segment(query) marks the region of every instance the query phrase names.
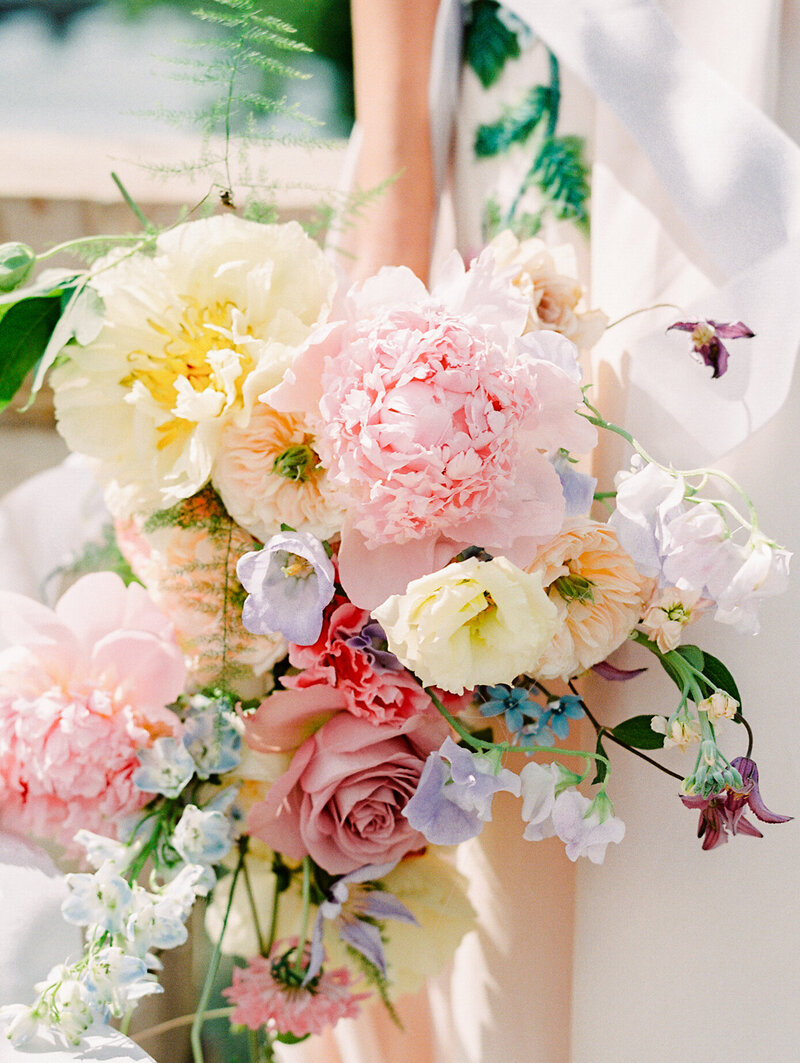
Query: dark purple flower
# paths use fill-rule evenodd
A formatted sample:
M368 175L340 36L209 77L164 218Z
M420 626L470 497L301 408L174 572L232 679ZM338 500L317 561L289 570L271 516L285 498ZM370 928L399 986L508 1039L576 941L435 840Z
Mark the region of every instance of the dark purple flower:
M760 820L767 823L784 823L794 818L773 813L767 809L761 797L758 782L758 770L754 761L745 757L737 757L730 763L741 775L743 785L739 788L727 787L720 793L707 797L697 794L681 795L681 799L686 807L700 810L698 834L703 840L702 848L707 851L727 842L729 835L744 834L762 838L762 833L743 814L747 808Z
M693 349L705 365L711 366L713 370L712 379L722 376L727 369L729 353L722 341L724 339L751 338L756 334L742 322L723 323L711 320L689 322L678 322L670 326L666 331L674 329L691 333Z

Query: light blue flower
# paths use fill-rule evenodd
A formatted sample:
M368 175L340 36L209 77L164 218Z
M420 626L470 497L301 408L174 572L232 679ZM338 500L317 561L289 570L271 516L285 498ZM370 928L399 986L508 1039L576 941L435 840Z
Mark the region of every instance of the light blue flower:
M565 695L548 703L541 719L541 728L549 727L557 738L564 739L569 735L570 721L582 718L585 714L580 697L575 695Z
M133 782L140 790L150 793L157 793L170 798L176 798L195 775L195 763L191 755L182 742L172 737L163 737L156 740L150 748L141 750L137 754L141 766L133 773Z
M478 705L482 715L489 718L503 714L507 728L513 734L519 732L525 724L538 721L543 709L533 698L530 691L523 687L512 687L504 684L480 688L480 694L487 699Z
M67 884L71 894L62 902L62 914L68 922L81 926L98 926L101 930L117 933L122 930L128 917L132 898L131 886L117 874L112 864L104 865L94 874L79 873L67 875Z
M223 774L238 766L241 759L241 731L238 719L227 698L214 699L201 695L195 695L190 702L184 723L183 744L193 759L197 776L201 779L206 779L215 774Z
M89 957L83 980L91 1006L101 1013L105 1011L116 1017L121 1017L132 1003L149 994L163 992L154 976L148 972L146 965L141 958L133 956L116 946L110 946Z
M231 821L221 811L201 809L194 805L187 805L170 839L170 843L183 860L188 864L212 865L218 863L230 850L233 843Z
M585 473L578 471L574 464L562 450L550 459L560 479L565 502L564 517L588 515L594 499L594 494L597 484L597 479Z
M321 632L324 607L332 600L335 588L335 574L334 567L321 542L310 533L294 532L281 532L270 539L260 551L245 554L238 562L237 573L248 594L242 611L242 623L248 631L258 634L281 632L289 642L301 645L310 645L317 641Z
M516 774L506 769L497 769L492 758L461 748L448 736L438 751L430 754L424 767L417 790L403 811L411 826L422 833L431 844L454 845L478 835L487 821L491 820L491 803L495 793L504 790L520 796L520 780Z

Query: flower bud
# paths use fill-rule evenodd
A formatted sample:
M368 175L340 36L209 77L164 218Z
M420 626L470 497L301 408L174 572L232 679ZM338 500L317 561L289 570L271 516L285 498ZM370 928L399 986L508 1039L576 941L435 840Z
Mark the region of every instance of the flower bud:
M29 246L16 242L11 242L0 245L0 292L11 292L24 282L29 275L36 261L36 254Z

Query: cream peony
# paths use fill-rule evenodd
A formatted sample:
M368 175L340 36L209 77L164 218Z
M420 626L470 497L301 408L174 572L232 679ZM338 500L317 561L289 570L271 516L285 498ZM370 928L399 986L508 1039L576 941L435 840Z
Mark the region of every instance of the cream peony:
M568 678L603 660L626 639L638 621L652 588L652 581L640 575L629 555L622 550L612 528L586 518L575 518L565 524L561 534L539 552L529 570L541 575L551 601L558 612L559 630L532 672L541 679Z
M541 239L533 238L521 242L507 229L498 235L490 244L498 269L514 269L513 279L520 292L528 298L530 306L526 331L551 330L562 334L582 349L591 348L603 335L609 318L601 311L579 310L584 294L582 287L573 277L560 272L555 256L575 258L570 248L556 248L551 251ZM569 266L563 265L562 269L575 270L574 260Z
M344 516L341 498L333 488L314 448L314 437L301 417L276 411L261 401L254 405L248 426L227 425L222 434L218 453L211 479L228 511L237 523L263 542L281 530L284 523L299 532L307 532L322 540L329 539L340 532Z
M404 595L393 595L372 613L385 630L390 650L427 685L435 685L457 694L481 684L510 683L519 674L531 670L540 659L557 628L557 610L545 594L541 574L522 571L502 556L486 562L472 557L410 582Z
M161 509L197 492L209 479L223 427L230 422L246 426L256 395L280 381L297 348L327 312L335 284L333 269L298 224L262 225L228 214L186 223L159 235L154 254L116 254L95 266L91 283L104 301L104 325L96 339L84 347L73 345L63 351L70 357L51 374L59 429L71 449L98 459L101 479L123 491L131 511Z

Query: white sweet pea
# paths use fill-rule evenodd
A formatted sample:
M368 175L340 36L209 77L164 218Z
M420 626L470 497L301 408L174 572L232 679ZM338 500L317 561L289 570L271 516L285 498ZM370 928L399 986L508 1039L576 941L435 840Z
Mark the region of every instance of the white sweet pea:
M757 612L762 599L783 593L787 587L791 554L761 536L757 536L744 547L738 549L736 554L730 557L727 571L720 571L711 589L713 596L717 603L715 620L731 625L743 634L756 634L760 627Z
M562 776L559 767L554 763L543 765L530 760L520 772L521 788L521 795L523 799L522 818L528 823L522 836L527 840L536 841L551 837L556 833L551 819L556 797L556 787L561 782Z
M607 845L611 842L619 843L625 835L625 824L614 815L602 821L596 811L587 817L586 814L592 802L577 791L573 789L564 791L556 799L552 813L553 826L556 834L565 844L567 857L574 862L581 856L586 856L594 863L599 864L603 862Z

